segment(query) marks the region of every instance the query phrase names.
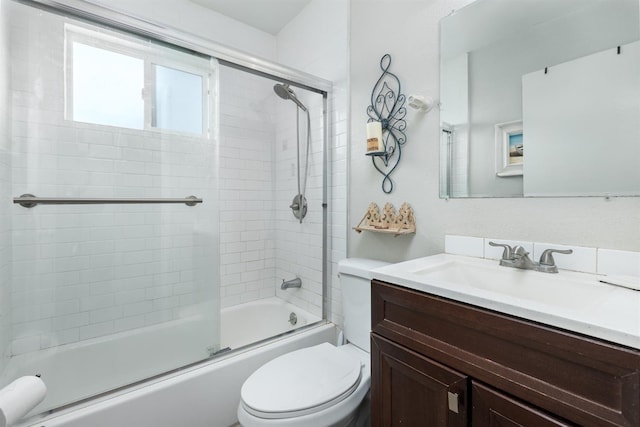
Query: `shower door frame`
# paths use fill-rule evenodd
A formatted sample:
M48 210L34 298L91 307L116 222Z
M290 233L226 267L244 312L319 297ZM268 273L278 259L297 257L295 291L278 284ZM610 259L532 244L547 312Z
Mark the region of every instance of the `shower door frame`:
M48 9L59 12L67 13L76 17L102 25L108 26L144 37L148 37L165 43L214 57L222 64L279 81L287 84L321 94L326 97L332 90L332 82L298 70L284 66L250 54L238 51L190 33L170 27L154 21L126 15L113 9L81 0L12 0L20 3Z
M322 324L328 323L330 314L331 288L330 282L331 256L330 240L328 234L328 214L330 159L329 149L331 125L329 119L331 115L329 97L332 93L332 83L327 80L245 53L220 45L207 39L148 20L126 15L118 11L82 0L10 0L15 2L61 14L91 23L123 31L135 35L152 39L168 45L210 56L218 60L219 64L233 68L322 95L323 138L322 219ZM186 366L182 366L154 377L160 377L193 367L202 363L210 363L212 358ZM126 388L140 384L140 382L122 386ZM298 330L302 330L314 325L308 325ZM75 402L66 406L74 405L79 402ZM105 393L112 393L116 389ZM94 398L80 400L87 401Z
M332 92L332 82L301 71L278 64L259 57L232 49L195 35L149 20L127 15L110 8L80 0L12 0L17 2L65 14L100 25L110 27L140 36L150 38L174 46L210 56L218 60L219 64L320 94L323 98L323 177L322 216L323 220L322 233L322 320L329 321L329 305L331 300L330 271L330 241L328 237L328 211L329 189L328 185L329 163L329 133L331 129L329 121L331 114L328 98Z

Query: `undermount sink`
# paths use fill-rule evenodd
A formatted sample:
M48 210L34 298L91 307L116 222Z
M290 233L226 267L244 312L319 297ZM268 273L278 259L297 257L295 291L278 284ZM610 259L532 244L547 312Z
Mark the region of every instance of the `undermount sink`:
M456 259L447 261L429 267L412 270L410 274L420 277L432 284L451 287L460 286L474 288L519 299L547 305L559 306L574 310L588 310L595 304L607 293L613 289L609 286L599 284L596 276L584 274L551 274L499 266L497 261L483 260L464 260Z

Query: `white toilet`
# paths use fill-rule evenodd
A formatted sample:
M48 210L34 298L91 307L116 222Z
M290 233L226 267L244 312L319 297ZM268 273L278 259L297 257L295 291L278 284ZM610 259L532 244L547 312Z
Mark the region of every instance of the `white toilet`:
M370 290L371 270L388 264L383 262L365 259L351 258L338 262L343 299L344 335L349 343L337 347L328 343L302 349L278 357L259 368L244 383L241 390L241 402L238 408L238 419L241 425L247 427L272 426L308 427L347 426L354 422L360 405L367 394L370 386Z

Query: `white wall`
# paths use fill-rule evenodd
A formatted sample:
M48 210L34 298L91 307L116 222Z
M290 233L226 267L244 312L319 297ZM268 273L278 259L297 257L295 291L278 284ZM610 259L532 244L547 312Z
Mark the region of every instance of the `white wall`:
M405 200L413 206L417 223L417 235L394 237L383 235L349 232L349 256L363 256L396 261L442 252L445 234L455 234L525 240L637 251L640 247L640 198L618 198L607 201L602 198L461 199L445 201L438 197L439 119L437 110L425 116L408 111L408 141L403 150L403 160L393 176L396 188L391 195L384 195L380 189L380 178L362 153L367 107L372 87L379 75L378 63L383 53L391 53L393 62L391 71L397 73L407 94L423 94L439 98L439 46L438 23L440 19L470 1L432 0L426 1L392 0L369 1L351 0L351 71L351 149L349 201L349 226L357 224L371 200L381 204L389 200L398 206ZM374 28L383 28L382 23L394 23L390 31L372 31L372 23L381 23Z
M8 16L6 12L7 0L0 0L0 199L7 201L11 198L11 184L10 130L11 110L9 104L9 79L10 73L8 55ZM8 203L2 203L0 210L0 349L0 374L4 369L6 359L9 355L9 327L11 314L10 295L11 259L12 261L10 232L11 226L10 207Z
M347 166L348 112L348 28L349 2L342 0L314 0L277 35L278 55L278 62L305 71L333 82L333 93L329 99L330 119L329 154L330 159L329 172L329 208L328 206L330 257L331 267L329 283L330 319L340 325L342 321L342 300L337 273L337 262L346 257ZM317 311L321 296L318 292L318 282L309 309L313 312ZM316 223L316 233L320 231ZM316 250L316 256L322 255ZM321 171L317 170L316 175Z
M172 28L212 40L219 44L252 54L258 57L273 60L276 56L276 41L274 36L187 0L89 0L92 2L148 21L160 23Z

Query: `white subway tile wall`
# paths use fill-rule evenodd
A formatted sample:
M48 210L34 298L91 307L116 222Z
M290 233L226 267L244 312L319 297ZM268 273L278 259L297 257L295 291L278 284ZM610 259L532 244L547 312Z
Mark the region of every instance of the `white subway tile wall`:
M8 48L8 15L6 11L6 1L0 1L0 200L6 201L10 200L11 194L10 119L11 110L9 105L10 97L8 83L10 74ZM11 264L11 227L10 207L9 203L1 203L0 208L0 350L0 372L3 372L9 356L10 340L10 321L11 315L10 294Z
M309 154L305 196L308 206L307 213L301 224L294 216L289 206L298 192L297 165L296 108L295 103L282 101L275 107L278 113L277 130L277 139L275 153L275 169L276 190L275 194L276 264L276 276L279 281L276 285L276 295L318 316L322 316L322 229L323 213L322 208L323 186L323 135L322 96L301 90L295 90L300 100L307 106L311 121L311 141L309 147ZM305 114L300 114L300 192L304 188L307 142L306 119ZM302 287L297 289L280 290L281 279L289 280L299 276L302 281Z
M327 299L328 303L328 319L338 325L342 326L342 294L338 275L337 262L347 257L347 161L347 147L348 135L347 130L348 92L347 88L348 74L348 36L347 31L349 11L349 3L339 0L312 0L301 13L278 33L278 61L289 66L311 73L333 82L332 93L328 100L330 122L328 180L329 189L328 202L328 238L330 267ZM289 292L293 295L307 295L312 298L308 308L315 314L320 297L314 293L310 295L300 292ZM307 247L311 256L320 256L318 249ZM311 268L312 277L318 273ZM288 194L287 198L293 198L293 194ZM307 257L303 262L310 261Z
M273 161L274 156L276 115L274 111L278 99L273 90L273 81L232 68L221 66L220 71L220 203L221 305L227 307L275 295L275 256L274 201L275 187Z
M322 315L322 197L323 151L322 96L295 88L296 92L312 113L312 140L307 187L309 212L302 225L295 221L288 206L298 190L294 170L296 149L294 104L277 98L272 89L274 82L223 66L219 68L219 141L206 141L177 134L161 135L153 131L131 131L64 121L63 31L60 21L54 25L27 13L12 19L11 30L14 49L11 62L13 109L13 146L11 195L27 194L66 197L177 197L205 194L215 201L212 183L219 177L219 202L188 209L181 205L158 208L139 206L40 206L32 210L13 205L13 252L12 277L2 289L10 290L13 309L11 327L12 355L84 340L180 318L194 312L195 303L213 291L215 283L205 289L197 276L197 264L215 265L218 257L208 243L219 232L220 304L225 307L277 295L317 315ZM328 217L331 249L330 317L335 323L341 324L341 294L336 268L338 260L346 256L346 196L347 94L345 81L336 85L330 101L330 197ZM326 60L327 52L300 49L316 67L342 69L345 64ZM280 291L280 281L300 275L304 288ZM200 233L192 232L194 220L205 229ZM337 39L329 49L342 52ZM304 115L300 116L301 131L305 133ZM219 211L219 230L208 228L212 221L217 228Z
M347 97L346 82L338 80L334 85L331 103L331 128L334 134L330 135L329 192L330 196L329 215L329 234L328 239L330 246L330 269L328 289L330 293L327 297L329 302L328 313L329 320L341 327L343 322L342 303L342 292L338 272L338 262L347 257L347 232L349 228L347 222L347 158L348 145L347 124ZM334 47L339 52L340 47Z
M272 88L276 82L232 68L221 66L220 71L220 198L221 306L228 307L276 295L318 316L322 316L322 211L323 135L322 96L302 89L293 88L298 97L308 108L311 118L312 137L307 180L308 214L301 225L288 208L297 192L297 171L296 106L293 102L279 98ZM299 110L301 184L304 180L306 144L306 114ZM281 280L300 277L304 285L299 289L280 290Z
M11 354L15 355L187 317L211 310L217 304L213 290L217 273L217 229L215 163L215 140L175 133L167 134L153 130L139 131L65 121L64 20L15 4L10 24L12 97L12 196L28 193L52 197L184 197L194 194L206 202L193 208L182 205L139 205L39 206L29 209L16 205L11 206L13 256L10 294L13 310L11 324ZM0 271L6 274L6 265L0 265ZM5 154L0 161L7 162Z

